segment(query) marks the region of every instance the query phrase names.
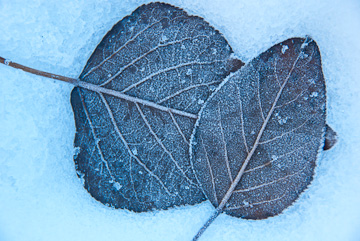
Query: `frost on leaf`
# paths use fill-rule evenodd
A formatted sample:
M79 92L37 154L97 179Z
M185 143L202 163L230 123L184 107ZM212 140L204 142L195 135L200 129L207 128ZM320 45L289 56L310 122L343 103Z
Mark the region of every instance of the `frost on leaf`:
M247 64L226 81L209 99L203 108L194 131L191 150L192 156L191 161L198 180L207 197L215 207L233 216L254 219L260 219L279 214L296 200L301 192L310 184L313 176L317 155L324 142L326 102L325 84L321 66L321 57L316 43L310 39L292 38L274 46Z
M82 173L85 181L85 187L93 197L105 204L118 208L124 208L136 211L145 211L155 209L164 209L177 205L200 203L205 198L199 188L190 165L189 154L189 141L199 110L212 92L229 73L238 69L243 65L241 61L231 58L232 50L222 35L201 18L189 15L181 9L163 3L152 3L140 7L131 14L120 21L107 33L90 58L80 77L79 86L72 91L71 101L75 116L76 128L75 146L81 150L74 158L78 173Z

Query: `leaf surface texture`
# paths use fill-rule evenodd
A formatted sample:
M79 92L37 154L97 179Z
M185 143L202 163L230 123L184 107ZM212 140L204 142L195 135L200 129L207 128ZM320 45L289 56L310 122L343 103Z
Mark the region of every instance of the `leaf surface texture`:
M198 185L190 165L189 154L189 141L199 110L210 95L227 75L241 66L242 62L231 57L232 50L222 35L201 18L189 15L181 9L162 3L152 3L140 7L118 23L107 33L90 58L80 77L79 87L74 88L71 95L71 101L74 112L76 125L75 145L77 152L74 158L78 174L84 181L85 187L93 197L105 204L118 208L124 208L135 211L145 211L155 209L166 209L173 206L198 203L204 200L204 195Z
M196 126L192 140L192 164L196 177L205 193L214 206L233 216L254 219L260 219L279 214L296 200L301 192L308 186L312 179L318 152L323 145L325 128L326 97L324 79L322 71L320 53L316 43L312 39L293 38L276 45L254 59L226 80L209 99L202 110Z

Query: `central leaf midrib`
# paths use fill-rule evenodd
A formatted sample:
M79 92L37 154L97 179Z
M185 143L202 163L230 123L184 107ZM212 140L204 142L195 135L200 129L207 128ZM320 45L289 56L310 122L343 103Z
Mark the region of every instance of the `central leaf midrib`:
M76 86L84 88L88 90L93 91L99 93L110 95L127 101L144 105L161 111L168 112L193 119L198 119L198 116L194 114L184 111L168 107L163 106L150 101L131 96L117 91L89 83L79 80L74 80L73 83Z
M143 168L144 168L147 173L158 181L160 185L164 188L165 192L171 196L175 196L166 186L159 176L157 175L147 167L145 163L144 163L132 152L128 143L125 139L118 126L115 120L115 118L109 105L105 98L102 94L99 94L102 101L109 115L109 117L112 123L114 128L121 140L130 157L130 165L131 163L131 158L135 159L138 164Z

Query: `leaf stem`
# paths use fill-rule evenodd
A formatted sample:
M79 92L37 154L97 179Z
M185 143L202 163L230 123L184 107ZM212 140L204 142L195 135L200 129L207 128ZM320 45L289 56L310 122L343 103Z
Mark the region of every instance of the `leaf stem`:
M2 57L0 57L0 63L14 68L19 69L32 74L40 76L58 80L69 83L75 85L75 84L78 80L76 79L63 76L50 73L42 71L25 66L11 61Z
M100 86L85 82L78 79L72 78L67 77L46 72L31 68L11 61L0 56L0 63L14 68L19 69L32 74L57 80L72 84L72 85L96 92L111 95L127 101L136 103L144 105L150 107L166 112L171 113L197 120L198 116L194 114L179 110L163 106L154 102L127 95L117 91Z
M206 230L213 222L221 213L222 212L222 208L217 208L215 212L212 215L201 228L198 232L194 237L192 241L197 241Z

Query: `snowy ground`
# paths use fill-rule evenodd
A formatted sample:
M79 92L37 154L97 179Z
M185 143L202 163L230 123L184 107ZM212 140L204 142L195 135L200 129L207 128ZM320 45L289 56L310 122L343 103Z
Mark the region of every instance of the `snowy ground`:
M296 1L284 1L278 0L265 3L260 0L249 1L229 0L175 0L169 2L183 8L192 14L202 16L223 33L238 56L247 62L276 43L291 37L310 35L318 44L321 51L328 94L328 123L339 133L339 141L335 148L323 154L318 161L315 179L310 187L295 204L279 216L260 221L249 221L221 215L205 233L202 240L250 240L355 241L360 240L360 124L360 4L359 0L319 1L306 0ZM0 69L0 241L45 240L93 241L104 240L168 240L189 241L214 209L209 202L194 206L187 206L164 211L138 214L123 210L115 210L106 207L92 199L83 187L75 172L72 156L75 127L69 99L72 86L62 83L28 74L2 65ZM27 66L71 77L78 77L88 58L105 33L119 20L145 1L95 0L14 0L10 1L0 0L0 55Z

